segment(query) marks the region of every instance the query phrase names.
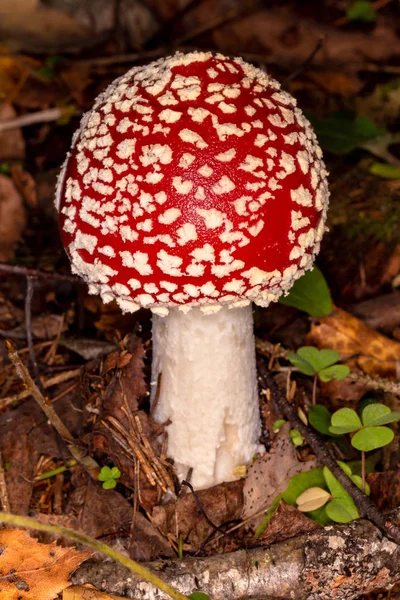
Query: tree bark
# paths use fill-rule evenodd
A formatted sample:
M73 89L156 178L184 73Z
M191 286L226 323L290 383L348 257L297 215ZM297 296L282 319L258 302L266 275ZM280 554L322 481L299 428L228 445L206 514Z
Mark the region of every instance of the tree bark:
M383 536L377 527L365 520L358 520L348 525L324 527L309 534L264 548L238 551L234 553L203 558L190 558L178 560L153 562L146 565L163 579L184 594L201 591L209 595L212 600L238 600L242 599L275 600L351 600L378 590L387 590L400 580L400 547ZM82 565L72 578L74 584L90 583L100 590L138 600L162 600L166 596L122 567L108 562L100 563L90 562ZM400 509L396 509L388 518L399 522Z

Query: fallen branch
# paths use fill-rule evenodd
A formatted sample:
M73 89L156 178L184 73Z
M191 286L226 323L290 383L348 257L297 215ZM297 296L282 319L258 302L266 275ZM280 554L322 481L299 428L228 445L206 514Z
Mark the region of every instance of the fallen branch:
M57 121L65 115L66 111L62 108L53 108L32 113L28 113L7 121L0 121L0 133L13 129L15 129L40 123L52 122Z
M8 340L5 341L8 355L14 366L18 375L24 383L29 392L39 405L49 420L52 425L66 443L68 448L72 455L86 470L92 477L96 478L100 469L96 461L89 456L85 455L68 429L55 411L50 401L44 397L32 379L26 367L20 358L14 345Z
M258 370L262 386L270 391L271 397L275 404L283 413L295 429L297 429L308 442L316 456L322 464L328 467L341 484L352 497L361 515L369 519L387 536L392 539L398 544L400 544L400 527L388 519L378 508L351 480L339 466L319 434L305 425L298 416L296 408L289 403L268 370L264 360L259 357L258 364Z
M186 595L194 591L201 591L214 600L234 600L262 598L272 600L330 600L334 598L344 600L353 600L364 594L370 594L377 590L390 589L400 578L400 548L380 535L380 531L368 521L358 520L348 525L322 528L312 533L264 548L245 550L204 558L191 558L150 563L146 565L155 573L160 573L163 579ZM138 600L163 600L165 596L117 565L108 563L89 562L82 565L72 577L73 583L77 585L89 583L110 594L117 594ZM391 520L400 519L400 509L390 515Z
M400 396L400 383L393 382L387 379L383 379L378 377L374 378L369 375L363 373L359 373L353 372L348 375L348 379L357 383L363 384L373 389L381 390L387 392Z

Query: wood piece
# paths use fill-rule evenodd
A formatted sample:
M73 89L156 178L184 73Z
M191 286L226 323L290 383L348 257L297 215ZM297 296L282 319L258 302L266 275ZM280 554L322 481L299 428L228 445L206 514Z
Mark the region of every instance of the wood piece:
M145 565L186 595L196 591L207 593L213 600L238 600L248 598L291 600L329 600L336 598L351 600L379 589L390 589L400 578L400 549L396 544L382 537L378 528L364 520L358 520L348 525L322 528L314 532L268 547L203 558L191 558L169 561L159 561ZM160 600L166 597L148 584L141 581L124 569L112 563L89 563L82 565L72 578L73 584L80 585L89 582L102 591L140 600ZM387 517L397 521L400 516L398 509Z

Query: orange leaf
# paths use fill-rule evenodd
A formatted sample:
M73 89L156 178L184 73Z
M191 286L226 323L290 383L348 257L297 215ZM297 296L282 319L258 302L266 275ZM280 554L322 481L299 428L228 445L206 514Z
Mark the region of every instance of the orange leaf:
M63 600L123 600L121 596L110 595L99 591L91 585L86 584L82 586L73 586L69 588L63 592Z
M5 529L0 531L0 546L2 550L0 557L0 600L53 600L63 590L72 584L68 581L71 574L84 561L92 554L88 552L80 552L71 547L67 548L57 546L55 542L48 544L39 543L37 539L32 538L26 531L15 529Z
M330 348L339 352L342 358L351 359L348 366L357 366L370 375L391 378L396 378L396 364L400 359L400 344L382 335L366 326L362 321L341 309L335 308L331 315L314 321L307 337L307 344L315 345L320 348Z
M392 379L396 379L396 367L400 358L400 343L390 339L369 328L359 319L341 309L335 307L331 315L314 320L310 331L306 339L306 343L321 348L330 348L336 350L351 369L360 369L366 374ZM345 379L341 381L333 381L323 384L324 391L333 397L349 400L358 400L367 389L362 385L358 385Z

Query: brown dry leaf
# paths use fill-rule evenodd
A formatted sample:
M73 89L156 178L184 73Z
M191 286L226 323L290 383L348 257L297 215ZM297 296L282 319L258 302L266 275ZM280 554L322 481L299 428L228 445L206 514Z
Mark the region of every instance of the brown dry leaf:
M388 511L400 507L400 470L393 470L379 473L372 473L368 475L367 480L371 490L371 498L378 506L383 511Z
M2 575L0 582L0 597L9 600L53 600L57 594L67 587L71 585L68 580L72 572L76 570L79 565L90 557L91 553L78 551L74 548L64 548L57 546L55 542L48 544L41 544L24 531L15 529L5 529L0 532L0 543L2 550L0 557L0 571Z
M351 75L339 70L328 69L324 68L323 70L309 70L306 77L330 94L334 94L346 97L356 96L360 91L364 84L353 72Z
M169 533L178 539L181 534L184 540L188 540L193 547L198 548L211 532L213 528L204 516L204 511L213 525L220 526L226 522L236 520L240 518L243 506L243 479L222 484L206 489L197 491L198 504L193 494L189 492L182 495L175 501L171 501L166 504L154 507L152 515L152 522L165 536ZM200 503L203 511L199 507Z
M52 314L42 314L33 318L31 324L31 330L34 338L49 340L55 338L59 333L62 327L62 331L66 331L68 327L64 320L62 315ZM12 330L12 337L24 339L26 336L26 325L23 323Z
M0 161L12 159L23 159L25 155L25 142L20 128L16 128L0 133ZM8 121L14 119L17 115L12 105L8 103L0 103L0 121ZM0 90L2 83L2 77L0 80ZM1 58L0 60L0 74L1 72Z
M20 238L26 223L26 214L24 205L21 197L11 179L3 175L0 175L0 261L6 262L14 257L14 249L16 244Z
M313 321L310 331L306 339L306 343L321 348L330 348L339 352L342 358L346 359L350 368L358 367L371 376L378 376L392 379L396 377L400 355L400 344L380 334L366 326L362 321L341 309L335 307L331 315Z
M279 431L275 439L271 451L257 458L249 468L244 487L244 503L243 518L251 517L270 504L274 498L286 489L290 478L296 474L315 468L316 464L315 460L308 461L303 463L298 460L295 448L289 436L290 424L286 423Z
M77 486L70 496L67 512L67 516L62 515L49 517L43 515L45 522L57 522L62 525L65 518L72 519L73 527L96 539L101 538L110 543L122 545L132 558L136 560L147 561L159 558L161 556L172 556L173 552L168 544L154 526L139 511L136 515L133 534L130 538L131 524L133 513L133 508L126 498L114 490L106 490L86 477L84 473L74 473L73 481Z
M306 516L294 507L287 504L281 500L268 525L264 532L256 538L257 546L268 546L274 543L278 542L310 532L320 527L318 524Z
M123 598L119 596L111 595L105 593L98 590L93 586L86 584L81 586L72 586L68 588L63 591L63 600L123 600Z
M67 47L76 47L87 45L91 37L91 30L79 24L65 13L44 4L37 0L1 0L0 11L0 36L5 43L14 49L23 49L35 51L44 51L49 50L55 53L59 50L63 50Z
M303 64L315 49L318 42L324 36L322 49L313 58L313 64L327 64L346 65L347 68L356 67L369 61L386 61L400 53L400 42L395 30L388 21L378 21L372 32L347 31L323 25L319 22L300 18L292 4L274 5L273 10L260 10L246 17L232 21L224 26L215 29L213 33L214 42L219 51L226 54L237 54L241 52L253 52L264 56L267 62L290 66Z
M21 164L13 164L11 167L11 175L13 180L16 187L22 195L25 201L30 208L37 208L38 202L36 183L33 177L25 170Z

